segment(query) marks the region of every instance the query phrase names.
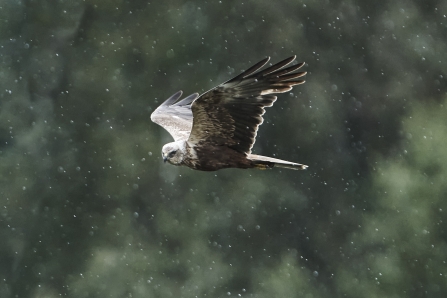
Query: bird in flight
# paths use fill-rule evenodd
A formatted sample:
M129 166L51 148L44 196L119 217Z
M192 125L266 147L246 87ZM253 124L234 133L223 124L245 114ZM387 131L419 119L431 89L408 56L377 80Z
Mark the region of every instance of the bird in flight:
M197 93L188 96L181 100L182 91L178 91L158 107L151 115L151 120L164 128L171 134L175 141L164 145L162 149L163 160L177 166L186 166L196 170L211 171L227 168L240 168L244 169L253 168L264 169L276 167L298 170L307 169L306 165L264 156L256 155L251 153L256 137L258 128L263 122L264 107L271 107L277 98L272 94L288 92L296 85L303 84L304 80L300 79L307 72L294 72L304 65L304 62L289 66L295 59L295 55L263 70L259 70L270 60L269 56L237 76L201 95Z

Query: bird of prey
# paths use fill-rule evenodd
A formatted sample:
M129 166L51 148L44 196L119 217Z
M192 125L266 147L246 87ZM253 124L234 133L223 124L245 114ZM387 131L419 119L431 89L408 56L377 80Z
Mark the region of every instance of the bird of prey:
M251 153L257 133L258 128L263 122L264 107L271 107L278 97L271 94L288 92L296 85L303 84L304 80L300 79L307 72L294 72L304 65L305 62L286 67L296 59L295 55L263 70L259 70L270 60L269 56L237 76L201 95L194 93L181 100L182 91L178 91L158 107L151 115L151 120L164 128L171 134L175 141L164 145L162 149L163 160L177 166L186 166L196 170L211 171L227 168L240 168L244 169L253 168L264 169L276 167L298 170L307 168L306 165L264 156L256 155Z

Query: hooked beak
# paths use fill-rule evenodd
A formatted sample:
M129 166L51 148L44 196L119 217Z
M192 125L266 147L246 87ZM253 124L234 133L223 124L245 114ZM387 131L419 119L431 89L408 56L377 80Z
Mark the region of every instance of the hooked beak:
M167 157L167 156L163 155L163 160L165 164L168 158Z

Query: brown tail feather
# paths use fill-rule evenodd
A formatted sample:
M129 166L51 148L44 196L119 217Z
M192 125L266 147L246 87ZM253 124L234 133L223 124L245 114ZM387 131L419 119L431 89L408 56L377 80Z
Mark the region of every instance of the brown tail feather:
M305 165L291 162L273 158L269 157L252 154L248 154L247 158L252 161L256 168L263 169L271 168L276 167L291 169L296 170L303 170L307 168L309 166Z

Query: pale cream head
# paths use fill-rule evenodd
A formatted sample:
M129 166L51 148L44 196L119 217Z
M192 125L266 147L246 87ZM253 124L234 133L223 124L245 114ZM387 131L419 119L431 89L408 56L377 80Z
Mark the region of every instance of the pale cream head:
M184 141L179 141L175 142L172 142L167 144L163 146L162 151L162 155L164 162L168 162L174 165L181 165L183 161L183 159L186 153L185 150L186 150Z

